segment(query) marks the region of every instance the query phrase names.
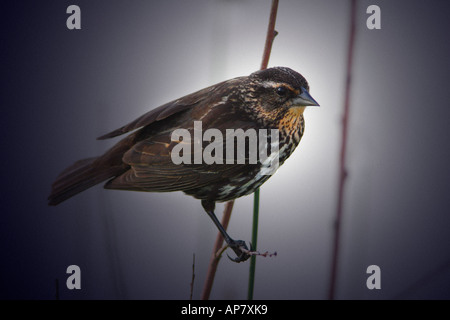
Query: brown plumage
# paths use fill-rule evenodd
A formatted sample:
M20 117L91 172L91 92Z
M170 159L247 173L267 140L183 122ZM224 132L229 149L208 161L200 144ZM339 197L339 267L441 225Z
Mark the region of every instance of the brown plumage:
M52 191L49 197L49 205L56 205L96 184L106 181L105 189L113 189L156 192L182 191L202 201L202 205L224 236L225 240L238 256L235 261L243 261L249 257L239 247L246 248L245 243L231 239L220 224L214 214L215 201L227 201L253 192L271 176L262 174L264 165L260 161L256 163L248 163L249 152L248 145L244 151L247 160L245 164L229 164L207 163L174 164L171 157L172 150L181 140L172 140L172 133L177 129L186 129L194 137L194 121L201 121L203 133L208 129L218 129L223 135L223 154L226 155L225 148L226 144L234 141L227 141L226 129L279 129L279 166L288 158L300 141L304 130L303 110L307 105L318 105L308 93L309 87L307 81L298 73L288 68L278 67L255 72L249 76L240 77L219 83L168 103L148 112L130 123L99 138L100 140L112 138L127 133L131 133L101 156L78 161L60 174L52 186ZM193 147L194 141L190 139L191 159L196 157L195 152L202 152L209 142L204 140L200 149ZM270 139L268 139L267 154L271 154Z

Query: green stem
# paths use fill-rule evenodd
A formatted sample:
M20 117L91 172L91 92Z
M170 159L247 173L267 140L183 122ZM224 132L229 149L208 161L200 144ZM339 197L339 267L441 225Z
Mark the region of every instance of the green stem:
M275 30L275 25L278 7L279 0L272 0L269 20L265 44L261 66L261 70L267 69L273 41L277 33ZM254 201L252 235L252 242L253 250L257 251L257 235L258 227L259 205L259 188L254 193ZM256 261L256 255L252 255L250 262L249 278L248 295L248 300L253 300L254 282L255 271Z
M252 250L257 250L257 238L258 228L259 206L259 198L260 190L258 189L254 192L253 215L252 238ZM255 273L256 259L256 255L252 255L250 259L249 281L248 290L248 295L247 300L253 300L254 283Z

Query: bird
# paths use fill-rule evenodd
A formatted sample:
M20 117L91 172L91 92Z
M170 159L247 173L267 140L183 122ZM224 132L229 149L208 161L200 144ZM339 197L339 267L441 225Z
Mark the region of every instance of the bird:
M287 67L272 67L218 83L167 103L149 111L128 124L97 138L103 140L126 135L101 156L79 160L60 173L53 184L48 200L49 205L54 206L93 186L103 182L106 189L152 192L166 192L181 191L200 200L203 208L221 233L228 246L237 256L231 260L238 262L246 261L250 255L245 241L231 238L214 214L216 202L225 202L254 193L294 151L302 138L305 127L303 112L307 106L320 106L309 93L309 84L301 74ZM244 136L244 150L239 150L235 145L238 137L226 133L231 132L266 132L267 139L259 135L252 139L255 135ZM207 162L202 157L208 149L215 149L209 155L217 160L222 153L223 161ZM195 139L200 124L200 133L212 132L210 139ZM250 161L255 149L251 144L257 143L262 149L257 150L257 161ZM188 136L173 135L178 131ZM239 155L243 157L243 161L237 161ZM186 160L182 163L176 156ZM268 132L277 133L269 136ZM210 147L215 142L215 148Z

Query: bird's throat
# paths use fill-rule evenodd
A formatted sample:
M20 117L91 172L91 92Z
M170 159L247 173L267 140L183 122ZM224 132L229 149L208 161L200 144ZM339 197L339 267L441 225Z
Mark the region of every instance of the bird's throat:
M295 107L290 107L286 115L286 117L290 117L288 118L294 117L298 117L303 114L304 110L305 110L306 106L293 106Z
M300 106L296 107L290 107L284 115L279 124L279 127L280 131L284 131L288 132L292 134L298 130L302 132L304 123L303 117L303 113L306 107L304 106Z

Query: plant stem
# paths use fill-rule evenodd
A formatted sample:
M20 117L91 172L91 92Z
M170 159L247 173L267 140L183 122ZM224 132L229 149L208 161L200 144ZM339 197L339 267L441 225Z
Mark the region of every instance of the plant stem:
M275 30L275 25L277 13L278 5L279 0L272 0L270 15L263 55L261 66L261 70L267 69L269 59L272 47L273 41L277 33ZM259 210L259 205L260 191L258 187L254 194L253 214L252 235L252 242L253 250L257 250L257 234L258 230ZM251 256L250 264L249 277L248 294L247 296L248 300L253 300L254 284L256 261L256 255Z
M257 238L258 228L259 208L259 204L260 190L259 188L254 192L253 214L252 237L252 250L257 250ZM248 293L247 300L253 300L254 284L255 271L256 263L256 255L251 255L250 265L249 278Z
M190 300L192 300L193 294L194 283L195 277L195 252L193 255L192 273L192 277L190 289Z
M275 30L275 25L277 13L278 5L279 0L272 0L271 10L270 14L268 27L267 31L265 44L261 66L261 70L267 69L268 63L270 56L273 41L277 33Z
M350 30L347 57L346 85L345 90L344 107L342 129L342 138L339 164L340 166L338 193L338 198L336 212L335 223L334 225L335 229L333 245L333 253L331 267L330 285L329 288L328 297L331 301L335 298L338 264L340 241L341 222L342 222L343 209L344 187L347 176L346 163L346 154L347 144L348 126L350 110L351 80L355 36L356 24L356 0L351 0L351 15Z

